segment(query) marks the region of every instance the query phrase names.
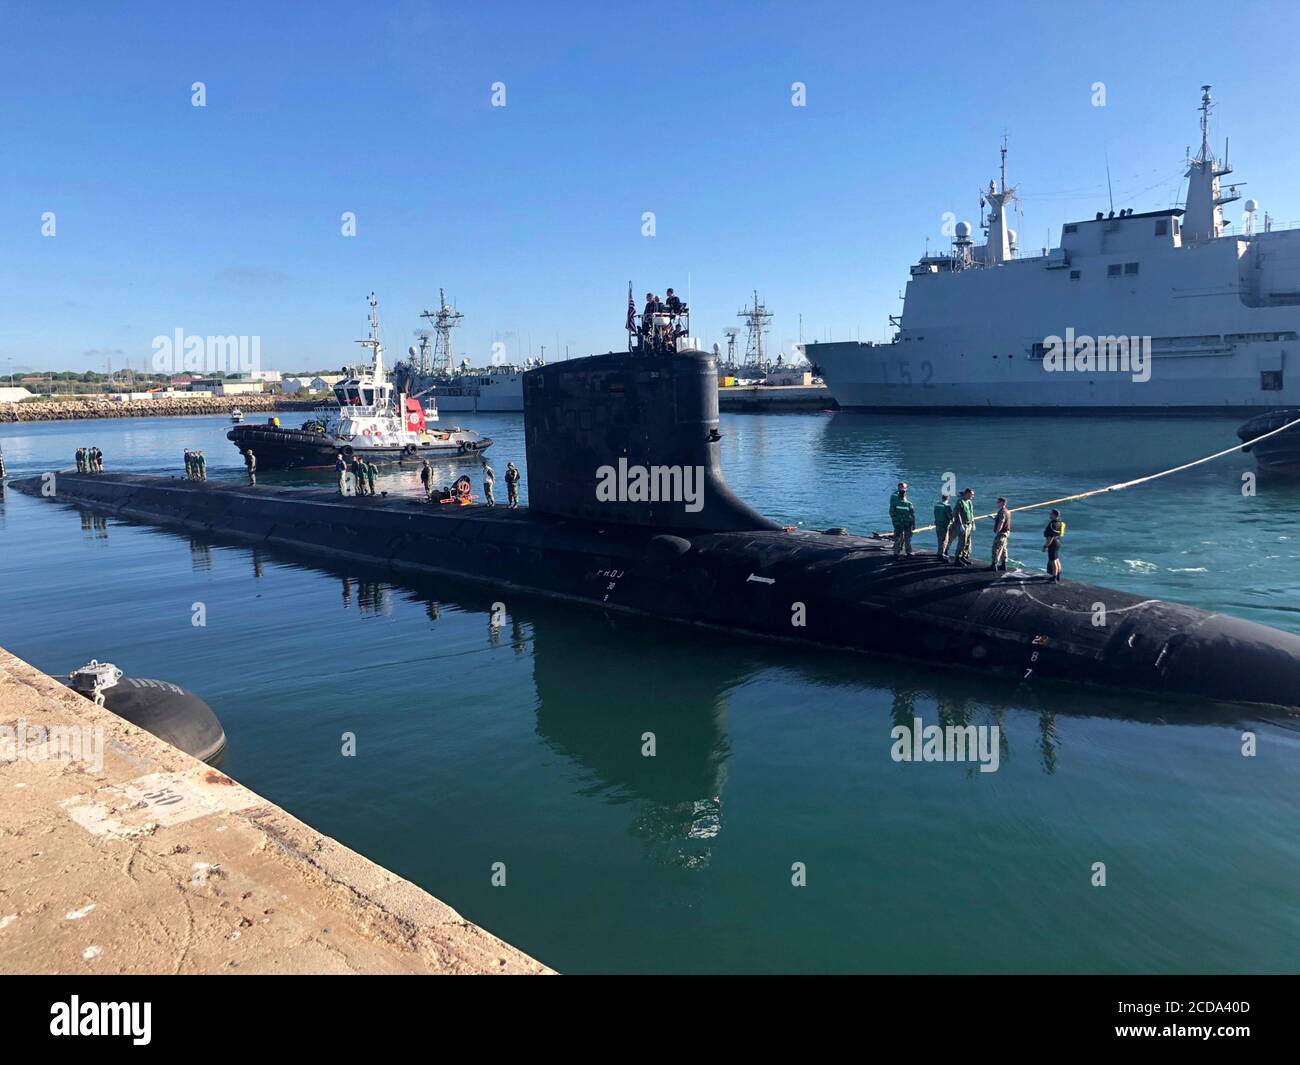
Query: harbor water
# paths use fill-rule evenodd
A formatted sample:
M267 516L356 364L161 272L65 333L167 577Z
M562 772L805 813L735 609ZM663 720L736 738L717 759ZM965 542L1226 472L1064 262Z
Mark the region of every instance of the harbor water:
M230 740L222 769L303 820L423 887L484 927L560 971L1103 972L1293 971L1300 953L1300 729L1289 714L1027 683L740 639L440 581L411 582L377 571L148 528L6 491L0 499L0 644L53 675L95 658L186 686L213 706ZM924 520L945 474L975 489L981 514L1002 494L1015 506L1134 478L1234 445L1238 418L891 416L842 413L722 415L724 473L741 498L786 525L884 530L892 484L906 478ZM1130 490L1065 505L1064 576L1224 612L1300 633L1300 485L1253 481L1254 459L1239 454ZM79 444L101 447L106 469L180 475L184 448L204 449L211 479L245 479L224 418L196 417L3 425L0 440L11 477L69 467ZM999 726L999 764L894 762L891 729L914 721ZM463 421L496 441L489 454L502 501L507 460L525 469L522 418L481 414ZM1043 511L1016 516L1012 562L1041 572ZM417 464L383 468L380 489L418 494ZM260 484L330 484L333 473L260 471ZM468 471L481 491L478 459L439 463L439 484ZM974 537L977 560L988 560L988 523Z

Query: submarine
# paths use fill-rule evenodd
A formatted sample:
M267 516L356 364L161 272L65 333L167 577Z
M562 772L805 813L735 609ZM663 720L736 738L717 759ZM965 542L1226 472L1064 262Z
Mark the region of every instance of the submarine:
M928 554L895 561L887 538L785 528L757 514L728 488L721 473L716 360L706 352L639 345L632 350L574 359L530 370L523 376L529 507L446 507L398 496L342 497L327 490L237 484L129 474L59 472L42 492L49 475L14 482L18 490L130 519L258 544L292 553L380 565L396 574L453 577L491 587L497 595L526 594L756 638L969 669L1026 683L1067 682L1215 702L1300 707L1300 636L1223 614L1069 581L1050 583L1042 574L953 567Z

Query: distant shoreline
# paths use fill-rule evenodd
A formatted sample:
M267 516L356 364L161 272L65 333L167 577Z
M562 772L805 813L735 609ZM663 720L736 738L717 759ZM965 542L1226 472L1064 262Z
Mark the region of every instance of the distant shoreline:
M187 399L173 398L116 402L100 396L74 400L51 400L0 405L0 425L44 421L87 420L110 418L159 417L228 414L237 407L245 413L309 411L327 401L321 397L304 400L281 396L246 395Z

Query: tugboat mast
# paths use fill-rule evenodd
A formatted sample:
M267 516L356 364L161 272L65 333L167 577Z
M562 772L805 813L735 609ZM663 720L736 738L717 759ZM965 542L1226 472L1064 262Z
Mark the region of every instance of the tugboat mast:
M355 342L361 345L370 348L372 352L372 361L375 385L380 385L384 383L385 377L382 356L382 347L376 295L373 291L369 297L370 313L369 317L370 327L370 337Z

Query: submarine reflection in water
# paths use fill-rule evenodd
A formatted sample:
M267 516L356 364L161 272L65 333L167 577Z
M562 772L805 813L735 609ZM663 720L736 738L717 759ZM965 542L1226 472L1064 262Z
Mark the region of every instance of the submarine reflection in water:
M1057 723L1069 718L1105 718L1158 726L1169 722L1168 706L1137 704L1123 694L1058 686L1044 689L961 673L938 673L913 664L845 659L839 655L794 649L775 665L742 639L704 640L691 629L670 629L646 619L574 611L533 598L502 604L469 584L393 580L384 570L303 563L293 558L291 565L336 575L344 588L343 607L368 613L377 601L391 614L420 609L435 628L447 610L482 616L485 648L509 645L517 655L532 653L537 735L553 750L592 776L585 793L606 802L638 804L629 829L664 861L690 868L709 863L711 842L725 830L732 694L754 682L779 680L796 687L813 715L817 704L865 708L858 723L864 774L877 775L891 770L892 729L922 720L926 725L998 726L1000 764L1027 759L1052 776L1066 747ZM1179 708L1177 725L1237 729L1272 718L1243 715L1243 708L1223 703ZM970 778L980 776L977 762L934 767ZM645 755L647 732L654 736L655 755Z
M759 670L749 659L701 642L693 633L664 634L660 627L637 619L589 617L575 640L571 620L531 617L538 733L553 749L591 771L614 800L632 796L641 801L631 832L647 844L660 848L660 859L692 869L709 863L711 843L723 830L726 765L730 752L726 736L728 692Z

